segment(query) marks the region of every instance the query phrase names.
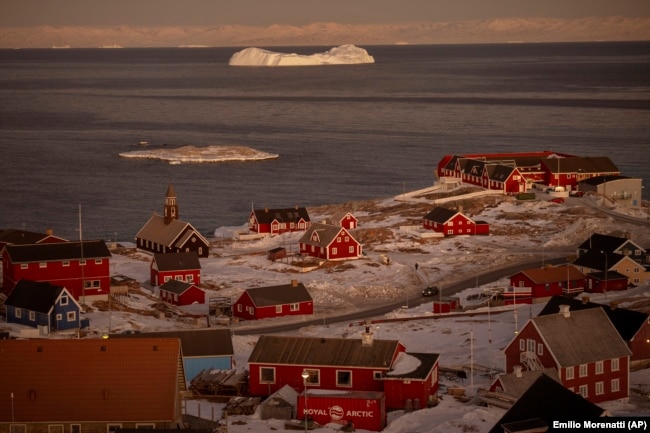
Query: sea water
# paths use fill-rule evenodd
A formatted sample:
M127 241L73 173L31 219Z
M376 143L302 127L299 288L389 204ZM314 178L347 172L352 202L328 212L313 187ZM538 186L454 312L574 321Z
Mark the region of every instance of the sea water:
M446 154L553 150L584 156L609 156L625 176L644 177L644 196L648 199L650 175L650 43L615 43L394 46L363 46L375 59L375 64L276 68L227 66L230 56L241 48L0 50L0 227L42 231L50 228L63 237L78 238L80 213L84 238L131 241L153 212L161 213L168 183L174 184L182 218L210 237L218 227L244 225L252 207L313 206L387 197L434 184L436 163ZM172 165L161 161L120 158L119 153L137 149L143 140L153 147L241 145L280 155L278 159L265 161ZM332 47L273 47L274 51L308 54L324 51Z

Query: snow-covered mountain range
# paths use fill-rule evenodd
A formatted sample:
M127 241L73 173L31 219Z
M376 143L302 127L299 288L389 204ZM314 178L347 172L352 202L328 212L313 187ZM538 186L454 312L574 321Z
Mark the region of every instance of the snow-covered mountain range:
M27 27L0 27L0 48L99 47L166 47L189 46L331 46L351 43L361 45L482 43L533 42L625 41L650 40L650 18L609 17L605 18L555 19L543 18L514 18L471 21L425 23L353 25L332 23L315 23L303 26L277 25L258 27L240 25L164 27L140 27L123 25L110 27L57 27L49 26Z

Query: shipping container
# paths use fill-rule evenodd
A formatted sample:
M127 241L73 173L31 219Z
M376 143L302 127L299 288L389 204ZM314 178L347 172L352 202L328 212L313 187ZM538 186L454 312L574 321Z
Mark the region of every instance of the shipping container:
M355 429L361 429L373 431L381 431L387 424L387 416L385 406L385 396L383 392L371 391L346 391L308 390L306 395L302 392L298 398L298 419L304 419L305 407L310 418L321 425L332 423L344 425L352 423Z

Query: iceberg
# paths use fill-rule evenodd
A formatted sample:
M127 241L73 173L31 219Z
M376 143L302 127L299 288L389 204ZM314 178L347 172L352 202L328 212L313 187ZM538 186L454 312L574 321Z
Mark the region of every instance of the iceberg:
M170 164L191 163L219 162L240 161L255 161L278 158L279 155L265 152L243 146L228 146L212 145L207 147L185 146L173 149L151 149L125 152L119 153L119 156L127 158L138 158L157 159L169 162Z
M374 63L374 59L365 49L357 47L354 45L349 44L336 47L322 53L316 53L309 55L301 55L293 53L280 53L254 47L247 48L232 55L229 61L229 66L305 66L328 65L361 64Z

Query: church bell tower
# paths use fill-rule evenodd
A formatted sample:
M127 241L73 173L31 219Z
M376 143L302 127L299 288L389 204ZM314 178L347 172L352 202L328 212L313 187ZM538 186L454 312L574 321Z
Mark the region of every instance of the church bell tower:
M173 184L169 184L166 194L165 200L164 213L164 224L170 224L173 220L177 220L179 218L178 211L178 206L174 189L172 185Z

